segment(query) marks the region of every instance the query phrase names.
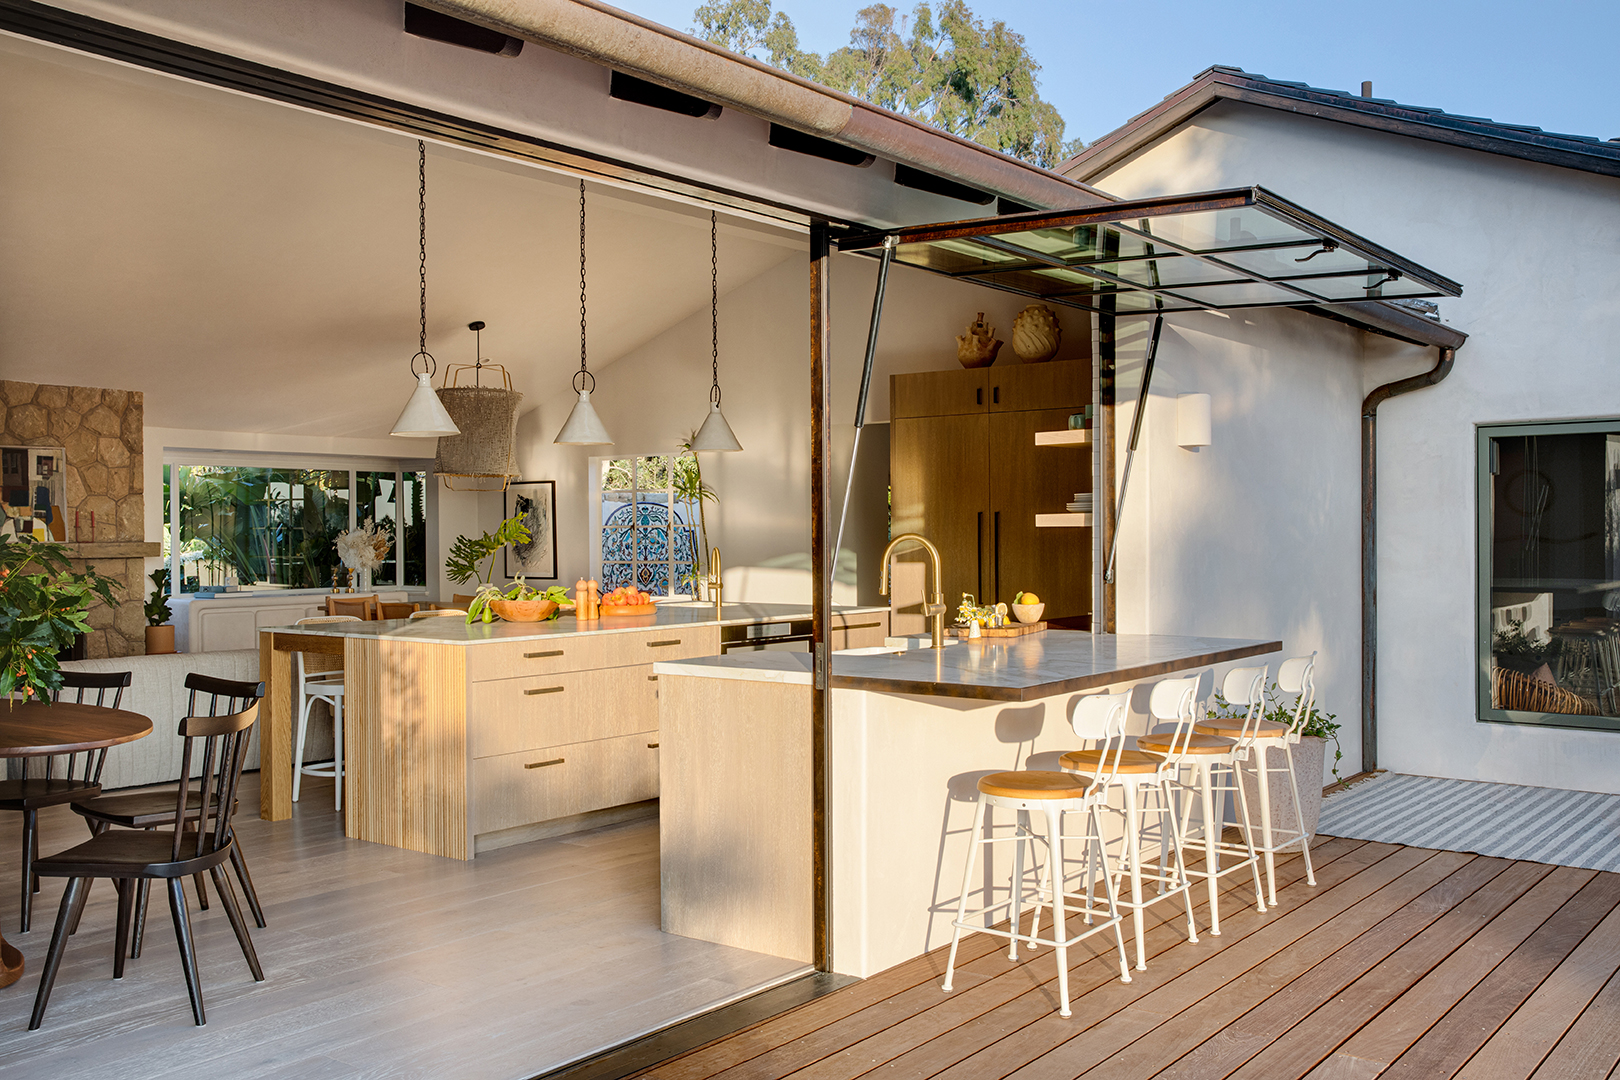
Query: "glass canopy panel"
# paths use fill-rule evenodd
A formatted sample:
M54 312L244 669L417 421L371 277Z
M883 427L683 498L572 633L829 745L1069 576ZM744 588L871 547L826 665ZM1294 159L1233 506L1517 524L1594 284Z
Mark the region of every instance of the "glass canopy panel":
M1310 298L1300 296L1295 292L1262 282L1240 282L1240 283L1198 287L1183 287L1175 290L1177 295L1211 307L1250 306L1311 303Z
M1291 244L1320 245L1317 237L1254 206L1171 215L1123 223L1176 245L1201 252L1209 252L1260 245Z
M1087 268L1118 277L1133 284L1155 287L1233 282L1248 280L1242 275L1196 258L1172 255L1124 262L1091 263Z
M1121 291L1107 295L1099 301L1099 310L1104 304L1112 313L1123 314L1200 310L1202 305L1169 295L1134 291Z
M1273 279L1291 278L1310 275L1365 273L1383 271L1385 267L1360 254L1342 248L1324 252L1321 242L1313 238L1308 243L1280 248L1221 252L1216 257L1242 271Z
M968 240L949 239L931 243L901 244L896 248L895 260L901 263L948 274L972 273L1004 266L1016 265L1028 261L1018 255Z
M1110 288L1107 284L1077 272L1065 270L1028 270L1020 269L969 279L994 287L1046 297L1072 293L1087 293Z
M1404 277L1390 282L1384 274L1358 274L1353 276L1299 280L1289 283L1297 287L1334 302L1415 297L1431 297L1441 295L1426 283Z

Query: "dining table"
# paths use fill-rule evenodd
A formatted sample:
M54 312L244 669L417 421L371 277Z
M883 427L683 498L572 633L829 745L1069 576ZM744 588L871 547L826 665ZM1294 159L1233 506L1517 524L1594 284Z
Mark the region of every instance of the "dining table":
M145 716L130 711L76 703L0 702L0 758L27 758L52 756L99 750L140 739L152 732L152 721ZM0 989L20 980L24 966L22 954L0 934Z

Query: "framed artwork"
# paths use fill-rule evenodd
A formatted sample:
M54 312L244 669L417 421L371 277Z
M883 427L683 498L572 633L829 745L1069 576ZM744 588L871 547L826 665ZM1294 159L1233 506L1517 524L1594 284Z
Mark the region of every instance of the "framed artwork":
M526 578L557 579L555 481L512 481L503 495L503 518L520 517L532 537L527 543L508 545L505 552L505 574L509 579L521 575Z

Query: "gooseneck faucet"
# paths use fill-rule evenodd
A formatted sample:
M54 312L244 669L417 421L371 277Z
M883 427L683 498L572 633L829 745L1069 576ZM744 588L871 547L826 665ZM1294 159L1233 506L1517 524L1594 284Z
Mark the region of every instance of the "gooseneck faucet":
M710 574L707 580L707 585L713 594L715 609L715 616L718 621L722 618L721 599L722 590L721 575L721 555L718 547L714 547L711 552L710 565Z
M931 632L931 649L944 649L944 616L947 610L942 591L942 567L940 552L930 541L918 534L908 533L896 537L889 542L882 555L879 593L883 596L889 596L889 578L891 557L896 549L905 542L914 541L922 545L929 554L932 568L933 594L932 602L923 604L923 614L930 620Z

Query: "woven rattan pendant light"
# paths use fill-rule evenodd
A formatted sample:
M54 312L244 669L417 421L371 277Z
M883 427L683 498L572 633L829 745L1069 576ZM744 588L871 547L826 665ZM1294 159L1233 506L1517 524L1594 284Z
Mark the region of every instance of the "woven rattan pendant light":
M715 212L711 210L711 350L712 380L710 394L710 409L704 421L691 442L690 449L694 451L740 451L742 448L720 409L721 393L718 381L718 297L717 274L717 218Z
M475 334L475 364L447 365L444 385L437 392L443 406L459 428L460 434L439 439L434 471L441 476L447 488L454 490L502 491L517 474L515 454L517 415L523 394L513 391L509 374L503 365L485 362L481 353L481 331L487 324L477 320L467 325ZM486 385L481 380L488 373L493 382ZM499 384L492 380L499 372Z
M392 429L391 435L406 437L438 437L459 435L460 431L433 390L431 380L436 371L436 362L426 349L426 238L425 215L425 143L418 140L419 167L419 350L411 359L411 370L419 383ZM416 373L414 365L417 358L424 359L424 371Z
M613 442L590 401L590 395L595 387L595 381L587 366L586 273L586 200L585 181L580 179L580 247L580 370L574 375L573 386L578 395L578 399L554 441L558 444L573 445L609 445Z

